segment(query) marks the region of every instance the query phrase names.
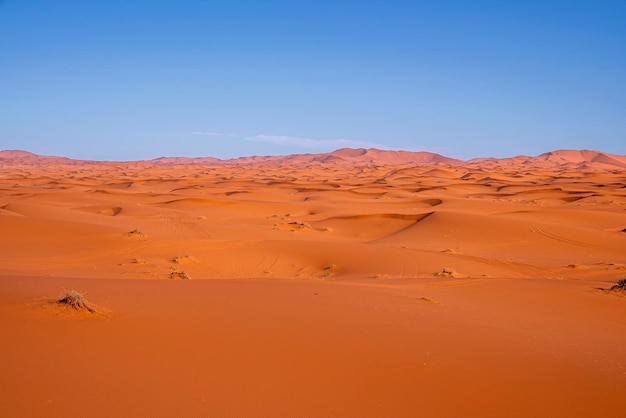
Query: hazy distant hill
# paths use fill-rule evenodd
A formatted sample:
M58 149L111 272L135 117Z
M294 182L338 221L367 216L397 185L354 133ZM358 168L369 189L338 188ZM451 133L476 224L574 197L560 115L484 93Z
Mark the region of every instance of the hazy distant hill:
M7 150L3 151L0 151L0 163L29 164L41 164L45 163L50 164L75 164L83 161L78 160L73 160L65 157L49 156L42 156L30 152L19 150Z
M550 152L544 153L534 157L530 156L519 156L508 158L497 159L493 158L480 158L469 160L467 163L471 165L476 165L508 168L523 167L526 169L539 169L560 167L571 169L602 169L606 170L617 169L626 169L626 156L604 153L599 151L585 150L557 150Z
M343 148L330 153L310 154L296 154L284 156L254 156L223 160L212 157L163 157L147 161L125 162L132 163L163 165L186 165L190 164L209 165L288 165L292 166L323 165L374 165L378 166L391 165L464 165L514 169L518 167L525 170L532 169L555 169L560 168L578 170L626 170L626 156L610 154L599 151L585 150L560 150L549 152L536 156L519 156L507 158L478 158L466 161L459 160L428 152L393 151L374 149L357 149ZM0 164L36 165L51 164L75 165L86 163L119 164L119 162L77 160L55 156L43 156L20 150L0 150Z

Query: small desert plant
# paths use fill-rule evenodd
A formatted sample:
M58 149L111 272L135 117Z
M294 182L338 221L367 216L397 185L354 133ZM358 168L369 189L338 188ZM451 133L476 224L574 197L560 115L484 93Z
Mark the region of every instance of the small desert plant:
M92 313L97 312L89 304L85 299L82 294L75 290L70 290L60 299L56 302L73 308L77 310L84 309Z
M324 268L322 274L321 272L321 277L331 277L335 275L336 265L334 264L330 264L325 267Z
M298 221L291 221L287 223L294 226L298 229L313 229L310 224L304 222Z
M188 255L183 255L181 256L173 257L172 262L176 264L192 264L197 262L196 258L192 256Z
M626 277L622 277L616 284L612 286L609 290L614 291L622 291L626 292Z
M186 272L182 271L180 272L174 272L170 273L169 278L172 279L177 279L177 278L186 280L190 279L189 275Z
M457 273L454 269L448 267L444 267L440 272L435 273L436 278L437 277L450 278L456 277Z

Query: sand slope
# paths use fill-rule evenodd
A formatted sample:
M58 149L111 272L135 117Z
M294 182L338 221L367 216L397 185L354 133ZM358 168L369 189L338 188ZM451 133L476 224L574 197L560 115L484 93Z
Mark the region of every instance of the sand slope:
M626 157L591 151L558 151L534 157L462 162L434 154L341 149L331 154L229 160L160 159L152 162L83 162L14 151L0 153L0 325L5 337L0 346L4 372L0 381L0 416L65 416L77 407L92 416L470 416L621 416L626 384L626 296L602 291L626 275ZM50 302L68 288L77 288L106 310L106 317L68 312Z

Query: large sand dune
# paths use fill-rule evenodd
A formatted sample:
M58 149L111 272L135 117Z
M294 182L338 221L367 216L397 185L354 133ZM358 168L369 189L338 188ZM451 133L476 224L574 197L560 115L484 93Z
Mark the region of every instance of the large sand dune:
M1 416L174 416L491 417L513 416L555 417L622 417L626 390L626 294L604 291L626 275L626 157L593 151L557 151L538 156L460 161L434 154L367 150L340 150L332 154L242 158L234 160L167 158L138 162L90 162L11 151L0 152L0 302ZM83 292L101 314L73 311L52 302L70 288Z

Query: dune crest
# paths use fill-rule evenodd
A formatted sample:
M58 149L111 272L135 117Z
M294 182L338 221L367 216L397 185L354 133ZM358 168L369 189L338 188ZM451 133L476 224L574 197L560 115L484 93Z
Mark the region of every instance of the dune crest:
M468 164L473 167L508 168L543 168L554 169L558 167L579 168L597 171L626 168L626 156L605 153L600 151L584 150L560 150L549 152L536 156L520 156L505 158L477 158L466 161L446 157L436 153L387 150L358 148L360 149L343 148L329 153L317 154L298 154L282 156L252 156L223 160L212 157L161 157L147 161L137 161L136 164L173 165L189 165L193 164L204 165L283 165L300 166L310 164L326 164L343 165L341 164L386 166L395 165L449 165L460 166ZM64 164L73 165L85 163L85 160L75 160L64 157L43 156L20 150L0 150L0 164ZM100 161L101 164L116 164L117 162Z

